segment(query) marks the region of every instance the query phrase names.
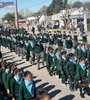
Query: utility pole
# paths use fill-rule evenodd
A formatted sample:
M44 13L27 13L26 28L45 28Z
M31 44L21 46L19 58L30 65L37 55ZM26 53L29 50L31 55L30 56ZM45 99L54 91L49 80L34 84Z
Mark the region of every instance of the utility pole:
M15 20L16 28L19 28L18 21L18 13L17 4L17 0L16 0L15 5Z

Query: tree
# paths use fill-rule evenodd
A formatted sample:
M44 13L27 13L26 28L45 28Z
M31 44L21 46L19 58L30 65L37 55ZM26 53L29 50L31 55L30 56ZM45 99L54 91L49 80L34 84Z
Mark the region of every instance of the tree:
M77 1L73 3L72 8L79 8L83 6L82 2L78 1Z
M83 7L88 9L89 11L90 9L90 2L85 2L83 5Z
M10 23L14 21L15 21L15 13L7 13L6 15L5 13L3 20L6 20ZM22 19L23 18L19 13L18 15L18 19Z
M33 12L28 9L21 9L19 12L19 14L25 18L29 17L33 15Z
M43 6L42 9L41 7L39 11L38 11L40 15L47 15L47 9L48 7L47 6Z
M36 17L37 21L38 22L39 22L40 16L40 12L37 12L32 15L32 16Z
M15 20L15 18L12 13L8 13L4 16L3 20L7 20L9 23Z
M69 0L53 0L51 4L49 6L47 10L47 15L50 15L58 13L62 10L65 9L65 8L67 4L67 1Z
M64 13L62 12L61 11L62 14L62 18L64 23L64 27L67 31L68 28L68 24L69 25L71 21L70 18L72 12L73 11L68 8L66 8Z

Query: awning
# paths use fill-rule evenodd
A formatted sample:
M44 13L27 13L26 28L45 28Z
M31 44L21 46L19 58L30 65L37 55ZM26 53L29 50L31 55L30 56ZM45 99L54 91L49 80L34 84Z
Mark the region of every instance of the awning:
M84 15L72 15L71 14L70 19L84 19ZM64 19L63 16L59 17L63 20ZM68 19L68 17L65 18Z

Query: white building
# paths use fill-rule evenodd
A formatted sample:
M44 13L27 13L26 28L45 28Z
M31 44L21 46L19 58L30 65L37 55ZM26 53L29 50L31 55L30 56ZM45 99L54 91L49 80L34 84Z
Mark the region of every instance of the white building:
M85 31L90 31L89 26L90 28L89 24L90 26L90 12L89 11L85 11L82 7L80 9L76 8L67 10L64 10L60 11L60 13L53 15L52 14L52 19L53 23L57 23L58 21L59 27L60 28L62 28L64 25L63 20L64 18L68 19L67 15L71 15L70 16L71 23L73 23L76 29L78 23L81 21L82 23L83 21Z
M41 25L45 25L46 26L52 24L52 20L51 16L46 16L42 15L39 20L39 24Z
M33 25L32 26L37 24L37 18L35 17L29 17L27 18L27 22L29 25Z

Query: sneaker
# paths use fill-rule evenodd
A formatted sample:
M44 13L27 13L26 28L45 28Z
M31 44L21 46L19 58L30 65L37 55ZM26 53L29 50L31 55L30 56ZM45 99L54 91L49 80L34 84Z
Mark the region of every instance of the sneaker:
M37 69L40 70L40 68Z
M84 94L80 94L81 98L85 98Z
M34 65L35 65L35 62L31 63Z

